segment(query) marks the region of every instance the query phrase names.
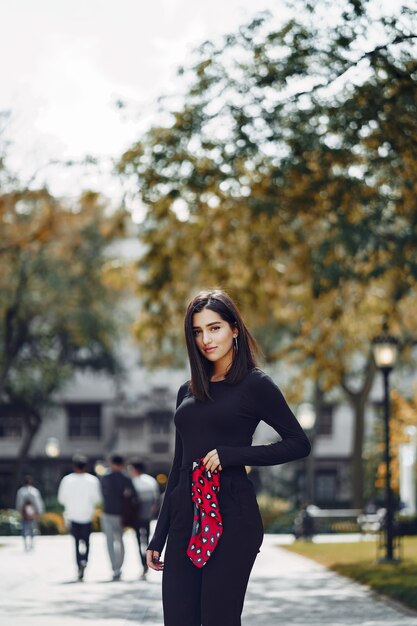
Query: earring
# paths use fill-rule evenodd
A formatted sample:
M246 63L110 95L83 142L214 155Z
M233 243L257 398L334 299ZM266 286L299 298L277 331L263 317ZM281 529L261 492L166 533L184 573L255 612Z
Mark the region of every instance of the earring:
M238 343L237 336L234 336L233 339L234 348L236 353L238 352Z

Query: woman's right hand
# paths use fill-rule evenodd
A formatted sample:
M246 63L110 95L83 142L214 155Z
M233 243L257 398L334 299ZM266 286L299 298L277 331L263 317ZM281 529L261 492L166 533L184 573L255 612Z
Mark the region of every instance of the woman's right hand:
M147 550L146 553L146 559L148 567L154 570L158 571L162 571L164 567L164 563L160 559L160 552L153 550Z

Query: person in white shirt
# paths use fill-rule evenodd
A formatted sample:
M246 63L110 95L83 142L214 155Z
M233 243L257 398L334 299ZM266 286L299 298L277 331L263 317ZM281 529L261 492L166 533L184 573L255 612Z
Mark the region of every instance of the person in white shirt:
M24 547L26 551L32 550L34 546L34 537L36 526L36 521L39 515L43 514L44 508L44 504L39 490L33 486L33 478L28 474L24 479L24 485L17 491L15 508L21 515L21 523L22 535L24 543Z
M139 519L136 531L140 557L143 567L143 571L142 578L145 579L148 568L146 561L146 549L149 542L150 528L150 521L157 516L160 499L160 492L158 484L155 478L145 473L145 465L141 462L135 461L130 464L130 475L138 497L139 505Z
M89 554L89 541L92 530L92 520L96 506L102 500L99 479L86 471L87 465L87 457L76 453L73 458L73 472L62 479L58 491L58 501L65 507L64 516L70 527L71 533L75 540L76 560L78 568L78 579L83 580L85 569L87 565Z

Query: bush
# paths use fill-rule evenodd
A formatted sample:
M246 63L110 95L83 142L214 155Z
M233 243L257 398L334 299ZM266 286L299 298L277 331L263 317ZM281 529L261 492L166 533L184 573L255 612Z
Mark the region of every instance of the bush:
M265 528L266 532L276 534L294 534L295 520L297 513L295 510L290 510L290 511L282 513Z
M17 511L9 509L11 510L0 510L0 536L16 536L20 534L21 530L20 520L20 516Z
M55 496L48 496L44 498L45 510L48 512L63 513L64 509L64 508L58 501L57 497Z
M102 509L101 507L97 507L94 513L92 521L92 528L93 532L100 532L101 530L101 517Z
M261 494L257 498L263 522L263 525L266 532L275 533L293 533L294 521L296 513L292 508L291 503L286 500L265 494Z
M53 512L44 512L37 520L37 524L39 531L40 535L52 535L65 534L67 531L65 523L63 516L59 513Z

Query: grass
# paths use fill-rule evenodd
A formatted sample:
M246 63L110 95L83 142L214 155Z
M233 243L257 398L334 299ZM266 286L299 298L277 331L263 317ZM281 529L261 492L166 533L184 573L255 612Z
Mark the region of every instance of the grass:
M363 542L335 544L322 544L298 542L289 546L282 546L291 551L314 560L339 573L369 586L375 591L396 600L413 609L417 609L417 537L404 537L403 542L403 558L401 562L390 564L376 562L376 544L372 542Z

